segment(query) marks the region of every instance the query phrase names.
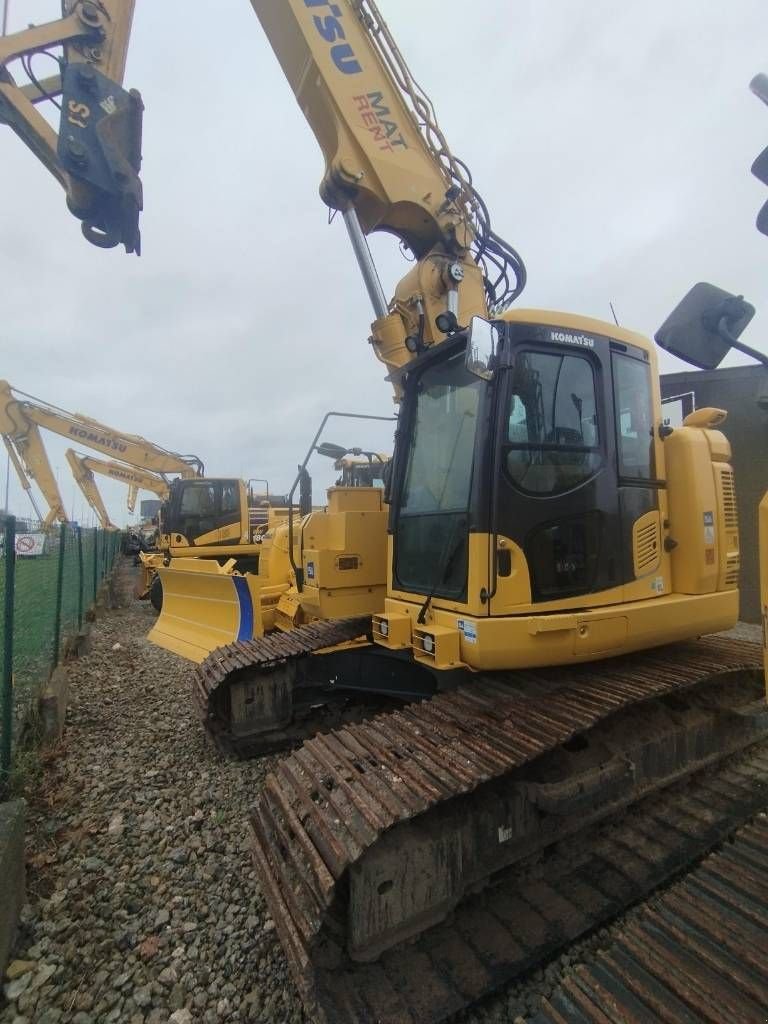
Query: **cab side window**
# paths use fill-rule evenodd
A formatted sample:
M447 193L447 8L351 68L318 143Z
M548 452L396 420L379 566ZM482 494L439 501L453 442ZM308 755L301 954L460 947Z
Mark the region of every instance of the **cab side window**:
M614 352L612 356L618 463L619 476L636 480L649 480L655 478L653 439L653 408L649 365L643 360Z
M239 488L236 481L226 481L222 484L221 507L221 511L225 513L239 512Z

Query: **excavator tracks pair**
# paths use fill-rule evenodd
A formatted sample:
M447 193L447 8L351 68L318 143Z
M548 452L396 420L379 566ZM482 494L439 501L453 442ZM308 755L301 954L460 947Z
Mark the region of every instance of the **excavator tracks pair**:
M660 884L764 803L765 752L758 766L734 767L711 782L680 779L768 736L757 645L713 637L585 666L479 676L447 693L310 740L281 762L268 778L251 816L257 871L294 976L306 1004L327 1021L387 1024L440 1021L491 991ZM615 834L594 832L631 804L636 806ZM551 852L566 848L559 875ZM685 784L683 796L661 789ZM639 800L655 800L647 814Z
M717 637L580 666L476 676L428 700L323 734L324 712L349 700L330 685L312 701L297 683L297 669L312 654L359 641L370 632L369 617L306 625L292 632L220 647L197 669L193 693L205 727L220 749L243 757L278 750L313 735L270 774L251 816L256 868L295 980L308 1007L329 1023L382 1024L441 1021L535 965L573 939L643 897L765 804L767 754L760 747L755 759L691 779L690 774L768 736L768 721L757 645Z

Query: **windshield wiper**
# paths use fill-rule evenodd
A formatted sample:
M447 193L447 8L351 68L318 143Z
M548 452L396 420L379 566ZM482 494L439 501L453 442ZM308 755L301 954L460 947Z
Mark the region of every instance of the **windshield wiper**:
M437 589L447 578L452 567L455 558L461 548L463 541L463 537L459 538L452 548L449 548L448 543L452 540L456 530L457 523L463 522L467 523L463 516L459 520L455 520L444 547L444 555L450 551L450 553L447 558L441 559L445 563L441 571L439 576L435 581L421 608L416 622L422 626L425 622L426 614Z

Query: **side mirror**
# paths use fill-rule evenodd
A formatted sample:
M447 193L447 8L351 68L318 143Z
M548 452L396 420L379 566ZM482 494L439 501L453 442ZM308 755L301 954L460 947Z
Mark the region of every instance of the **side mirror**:
M768 147L766 147L754 161L751 168L752 174L764 184L768 185ZM753 93L768 106L768 75L762 73L755 76L750 83L750 87ZM768 235L768 201L762 207L757 216L756 225L761 233Z
M335 462L344 457L349 453L348 449L330 442L323 442L315 447L316 452L321 455L333 459Z
M738 338L754 316L755 308L743 299L707 283L698 283L688 293L655 334L655 340L659 346L700 369L707 370L716 368L732 347L752 352L738 342Z
M500 337L498 327L481 317L473 317L468 332L466 354L466 368L472 374L486 380L492 379L494 373Z

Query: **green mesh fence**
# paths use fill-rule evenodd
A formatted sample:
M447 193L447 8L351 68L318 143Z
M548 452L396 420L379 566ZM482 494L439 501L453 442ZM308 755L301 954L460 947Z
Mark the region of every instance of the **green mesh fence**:
M120 533L65 525L45 531L39 523L17 523L14 517L0 516L0 646L4 654L0 671L0 789L10 767L13 738L30 711L35 707L40 691L50 672L58 663L65 638L78 631L89 608L93 605L102 581L111 569L120 548Z

